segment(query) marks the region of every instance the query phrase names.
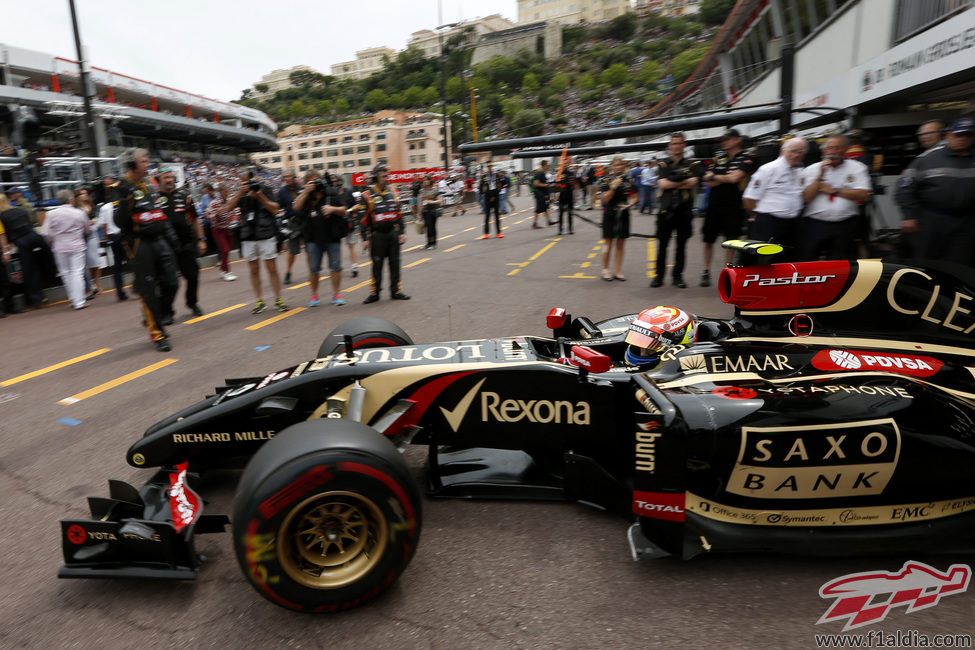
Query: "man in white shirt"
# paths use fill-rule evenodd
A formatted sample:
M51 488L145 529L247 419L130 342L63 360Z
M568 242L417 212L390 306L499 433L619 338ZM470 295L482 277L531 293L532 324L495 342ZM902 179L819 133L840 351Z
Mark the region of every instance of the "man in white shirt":
M105 202L100 206L98 214L97 227L102 230L109 243L113 260L113 274L116 290L117 301L123 301L129 299L124 290L122 269L124 262L127 258L121 239L120 228L114 223L114 215L115 207L112 199L115 185L115 178L111 175L105 175L102 180L104 190Z
M855 240L859 212L858 205L870 196L871 184L868 169L863 163L844 158L850 143L845 136L837 135L828 138L824 144L822 161L809 166L803 171L803 199L806 203L805 215L807 219L802 239L802 260L817 260L825 251L826 259L854 259L858 256Z
M808 144L805 139L796 137L788 140L781 146L779 158L760 167L752 177L743 195L743 204L750 217L750 236L754 239L780 244L786 248L779 261L794 261L797 256L794 250L798 241L798 217L803 207L802 161L808 149Z

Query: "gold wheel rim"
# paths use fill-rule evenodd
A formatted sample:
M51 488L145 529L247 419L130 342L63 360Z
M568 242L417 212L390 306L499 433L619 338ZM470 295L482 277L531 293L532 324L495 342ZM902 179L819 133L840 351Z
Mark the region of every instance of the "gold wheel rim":
M380 560L388 542L388 525L384 515L374 502L360 494L344 491L331 491L309 497L292 509L279 528L278 556L282 566L290 578L307 587L317 589L334 589L354 583L372 570Z

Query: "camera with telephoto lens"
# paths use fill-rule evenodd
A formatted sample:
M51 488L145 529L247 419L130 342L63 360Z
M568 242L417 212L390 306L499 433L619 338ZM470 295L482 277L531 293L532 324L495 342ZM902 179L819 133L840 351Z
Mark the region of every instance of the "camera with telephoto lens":
M253 180L248 181L248 185L250 190L256 192L262 192L262 185L259 181L251 179Z

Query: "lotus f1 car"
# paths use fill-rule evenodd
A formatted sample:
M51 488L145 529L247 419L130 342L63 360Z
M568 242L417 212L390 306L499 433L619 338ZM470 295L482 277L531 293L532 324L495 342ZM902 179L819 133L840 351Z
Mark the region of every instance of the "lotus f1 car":
M223 530L227 517L203 513L203 501L194 490L197 473L213 466L244 465L231 514L235 551L241 569L256 589L274 603L299 611L329 611L358 605L381 593L401 574L416 550L421 527L420 492L397 448L424 444L428 450L426 494L437 497L578 501L617 511L632 520L629 539L634 558L756 551L833 555L874 552L960 552L975 549L975 291L973 272L934 263L923 266L875 260L764 264L725 267L718 281L720 298L736 307L733 320L701 319L695 343L671 347L648 369L623 364L625 333L633 314L596 322L555 309L547 317L551 335L416 344L395 324L373 317L352 319L327 336L315 358L261 377L230 379L211 396L150 427L125 456L135 468L162 468L140 489L111 480L109 498L89 498L91 517L61 523L65 578L104 577L194 578L202 560L192 545L197 534ZM762 252L761 244L734 242L741 252Z

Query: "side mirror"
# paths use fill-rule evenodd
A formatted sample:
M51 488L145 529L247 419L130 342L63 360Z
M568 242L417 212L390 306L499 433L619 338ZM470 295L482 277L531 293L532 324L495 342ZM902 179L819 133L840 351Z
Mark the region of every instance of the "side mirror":
M611 366L611 360L609 356L586 346L574 345L571 349L571 355L570 360L572 364L589 373L603 373L608 371Z
M557 330L568 324L569 318L565 308L559 307L555 307L549 311L546 321L548 329Z

